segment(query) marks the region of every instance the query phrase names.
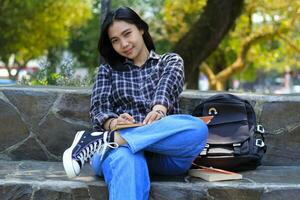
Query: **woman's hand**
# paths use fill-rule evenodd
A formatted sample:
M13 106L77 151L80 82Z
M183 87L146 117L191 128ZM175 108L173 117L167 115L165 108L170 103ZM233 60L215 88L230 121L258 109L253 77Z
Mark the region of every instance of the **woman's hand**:
M161 105L155 105L152 110L152 111L149 112L143 122L143 124L149 124L166 116L166 112L167 110L165 106Z
M111 121L108 121L108 129L110 130L114 129L117 125L130 124L136 123L135 122L135 121L133 117L129 114L128 113L124 113L120 115L119 114L118 118L116 118L108 119Z

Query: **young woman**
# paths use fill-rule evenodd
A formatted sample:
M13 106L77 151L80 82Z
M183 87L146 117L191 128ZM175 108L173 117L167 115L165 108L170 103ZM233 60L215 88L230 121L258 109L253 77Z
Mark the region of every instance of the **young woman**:
M118 200L125 199L135 200L149 199L150 181L149 174L164 175L177 175L184 174L190 167L192 162L205 146L208 132L206 124L199 119L189 115L179 114L179 96L183 89L184 80L183 61L180 56L174 53L169 53L162 55L157 54L151 37L148 31L148 26L134 11L127 7L122 7L109 13L103 23L99 43L99 52L107 63L100 66L92 92L90 113L94 131L82 131L77 133L71 147L64 152L63 161L66 173L70 178L79 175L81 168L86 161L90 160L91 165L96 174L104 177L109 189L109 198ZM145 124L139 127L122 129L113 132L116 125L141 123Z

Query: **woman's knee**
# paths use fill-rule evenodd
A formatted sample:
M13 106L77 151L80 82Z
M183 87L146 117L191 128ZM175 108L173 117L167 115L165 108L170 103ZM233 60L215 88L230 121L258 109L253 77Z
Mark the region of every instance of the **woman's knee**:
M208 131L207 124L206 126L205 122L198 118L191 115L184 114L180 114L178 115L172 115L168 116L169 118L169 123L172 123L173 125L174 126L183 127L188 130L192 130L199 131L199 130L204 134L202 135L207 135Z
M204 121L196 117L194 117L190 115L180 115L179 121L180 120L183 122L178 123L179 126L184 124L186 125L182 127L186 127L186 131L190 133L190 137L192 137L196 139L194 140L206 141L206 140L208 136L208 128Z
M193 130L198 136L199 137L206 141L208 136L208 128L206 124L201 120L195 117L193 117L194 119Z
M189 117L185 119L189 125L188 126L186 132L187 133L186 137L190 138L187 140L185 140L190 142L189 146L194 148L196 152L197 151L201 151L204 148L207 141L208 133L208 128L206 124L201 120L195 117L191 116L189 116Z

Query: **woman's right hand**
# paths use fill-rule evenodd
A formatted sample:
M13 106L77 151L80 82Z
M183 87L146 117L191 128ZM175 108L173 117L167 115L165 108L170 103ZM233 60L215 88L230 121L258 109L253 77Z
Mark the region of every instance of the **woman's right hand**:
M120 114L117 118L109 119L113 121L108 121L109 127L107 128L111 130L118 125L131 124L135 123L135 121L133 117L130 114L126 113L122 113L124 114Z

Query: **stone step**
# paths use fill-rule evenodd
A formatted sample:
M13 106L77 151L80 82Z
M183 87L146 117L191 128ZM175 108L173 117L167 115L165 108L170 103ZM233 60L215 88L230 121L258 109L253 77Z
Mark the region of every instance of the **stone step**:
M199 199L230 200L248 200L258 199L262 200L291 199L299 199L300 193L300 166L262 166L257 169L252 171L243 172L244 179L238 181L206 182L200 179L181 176L173 177L152 177L150 200L193 200ZM90 168L87 164L79 177L69 180L64 173L62 163L58 162L26 161L8 161L0 160L0 200L14 199L29 200L90 200L107 199L108 194L106 186L102 178L93 176Z

